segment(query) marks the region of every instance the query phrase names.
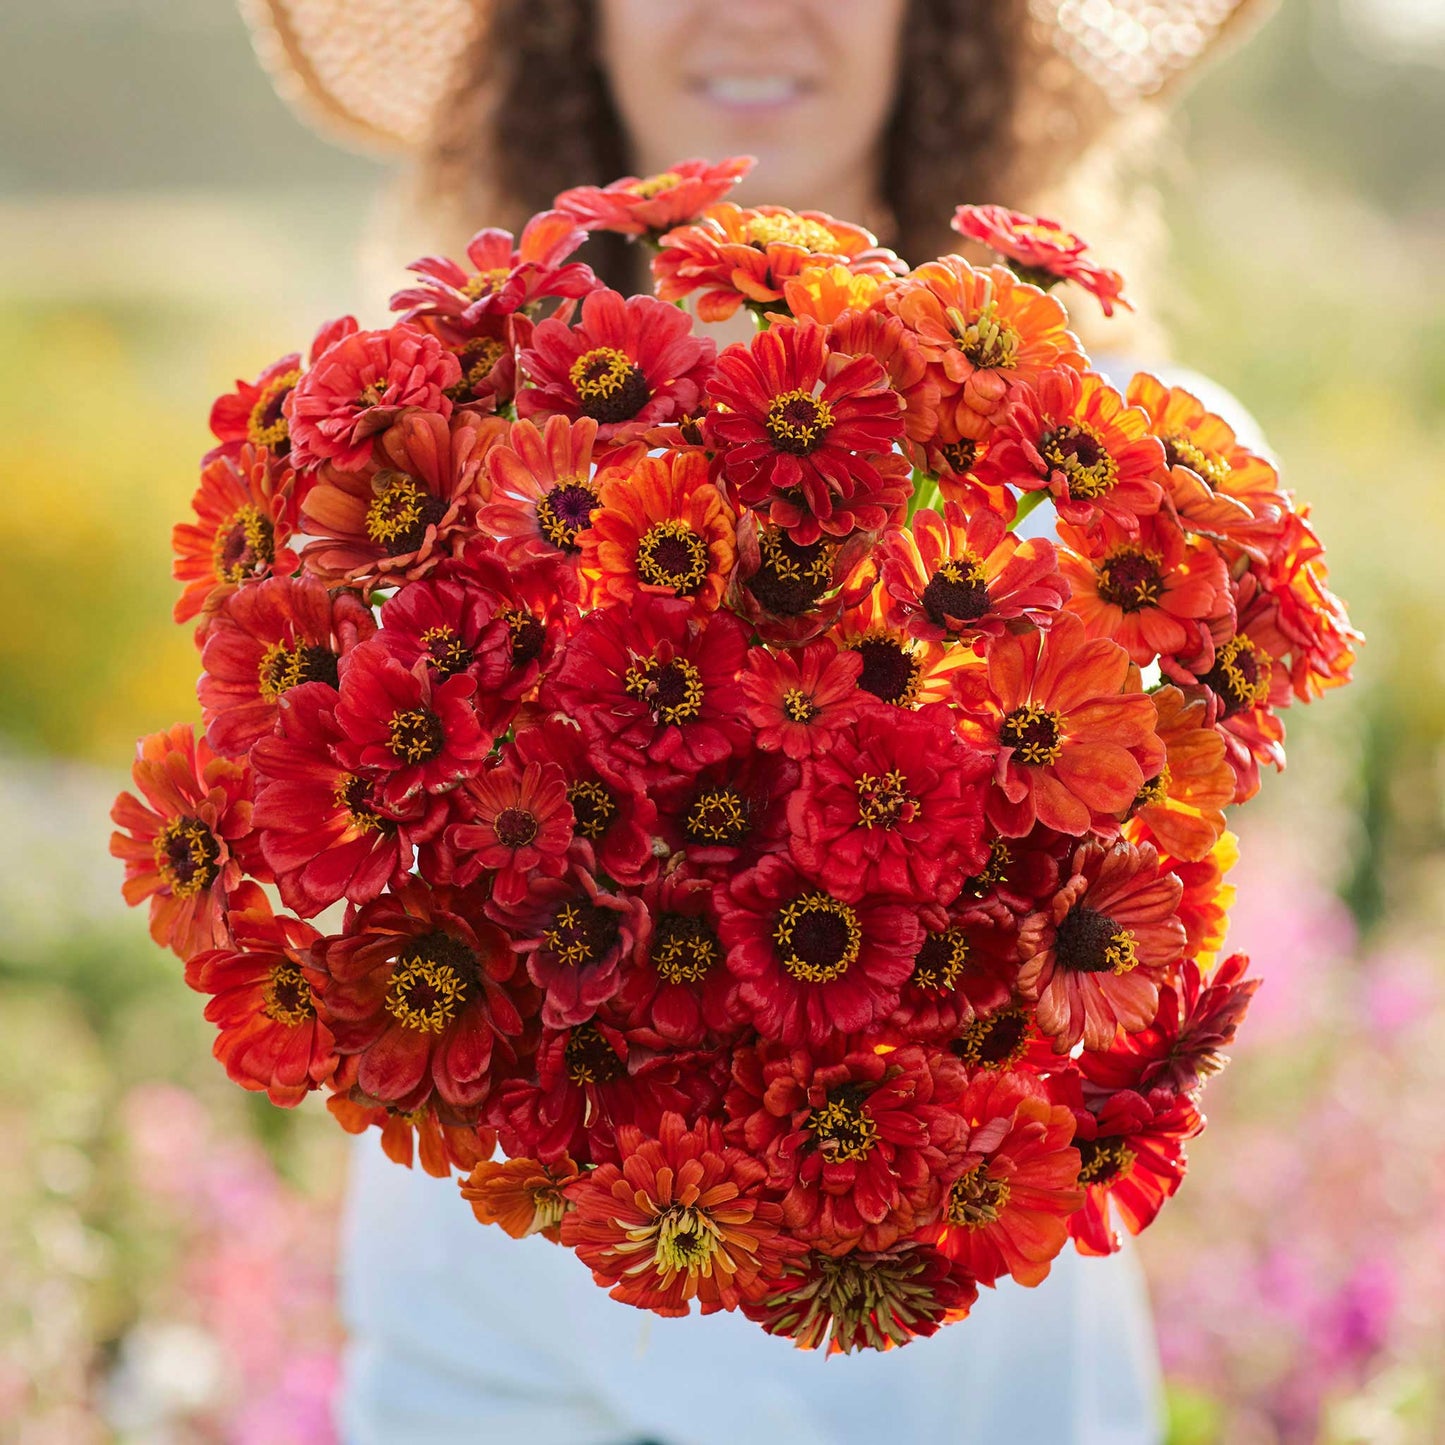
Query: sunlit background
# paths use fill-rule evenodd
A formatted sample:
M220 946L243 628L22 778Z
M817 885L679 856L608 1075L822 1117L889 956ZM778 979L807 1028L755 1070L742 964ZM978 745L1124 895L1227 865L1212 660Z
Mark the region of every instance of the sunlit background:
M308 339L312 321L353 305L354 250L382 170L317 141L285 112L256 67L230 0L49 0L0 10L0 717L0 1437L24 1445L224 1441L268 1445L326 1441L339 1338L332 1307L333 1244L344 1140L319 1107L283 1114L234 1090L209 1058L210 1034L174 963L122 907L105 817L137 735L194 715L195 653L170 619L169 528L187 507L211 396ZM1167 289L1176 357L1232 388L1258 416L1331 547L1333 576L1370 638L1357 686L1289 719L1291 768L1249 811L1233 944L1251 951L1266 982L1229 1074L1209 1091L1212 1128L1192 1150L1192 1176L1146 1241L1178 1445L1445 1440L1445 811L1445 640L1445 495L1445 252L1445 7L1436 0L1289 0L1253 44L1216 66L1191 94L1160 172L1174 244Z

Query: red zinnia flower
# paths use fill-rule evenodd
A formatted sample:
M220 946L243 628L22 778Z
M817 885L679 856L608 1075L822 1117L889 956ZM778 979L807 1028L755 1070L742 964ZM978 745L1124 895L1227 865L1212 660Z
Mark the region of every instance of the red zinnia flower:
M884 1252L856 1252L837 1258L814 1250L800 1263L785 1266L783 1279L756 1304L744 1304L743 1311L769 1333L790 1338L799 1349L815 1349L826 1341L828 1355L864 1349L887 1350L936 1333L943 1325L965 1319L977 1297L977 1286L960 1268L934 1249L906 1242Z
M699 159L684 161L663 172L644 178L626 176L604 187L582 186L564 190L553 204L590 232L610 232L630 236L658 235L677 226L697 221L708 207L721 200L756 164L752 157L740 155L715 164Z
M884 1249L935 1217L941 1193L940 1179L959 1158L965 1125L956 1110L967 1077L960 1063L948 1053L912 1045L884 1052L859 1041L833 1038L813 1051L776 1044L739 1049L733 1057L733 1087L728 1093L729 1137L766 1162L770 1188L784 1190L783 1217L790 1232L828 1254Z
M424 660L408 669L388 652L384 644L375 638L351 651L345 659L334 717L343 737L334 745L334 758L348 770L375 780L378 798L391 810L400 809L418 792L443 793L479 771L492 746L492 737L482 729L471 703L476 680L464 672L435 683Z
M703 1120L689 1130L681 1114L665 1113L656 1138L649 1138L633 1125L617 1130L620 1164L606 1163L566 1187L569 1209L561 1221L561 1243L574 1249L614 1299L666 1316L686 1316L694 1299L704 1315L759 1299L775 1282L785 1259L802 1251L780 1229L780 1206L763 1196L764 1167L744 1152L724 1146L719 1125Z
M960 205L950 225L966 238L987 246L1000 255L1020 279L1046 290L1059 281L1072 281L1098 299L1105 316L1112 316L1115 303L1133 310L1122 295L1123 279L1118 272L1104 268L1083 258L1088 247L1083 240L1054 221L1017 212L998 205Z
M708 459L700 452L688 450L644 457L628 470L612 469L599 476L598 509L592 513L590 527L579 537L582 547L581 568L597 604L630 603L641 593L689 599L698 613L717 609L735 563L735 516L710 473Z
M892 1010L911 969L919 938L919 921L913 908L887 898L869 897L848 905L801 872L784 856L768 855L718 888L717 904L728 966L741 981L739 996L760 1035L792 1044L820 1044L835 1033L862 1031Z
M1186 933L1177 913L1182 891L1178 877L1161 871L1156 849L1146 843L1137 847L1121 840L1108 847L1096 842L1083 843L1073 856L1072 873L1045 909L1026 918L1019 933L1020 992L1035 1003L1039 1028L1054 1039L1056 1052L1065 1053L1082 1040L1086 1049L1109 1049L1120 1027L1130 1032L1147 1026L1156 1015L1160 972L1183 955Z
M660 251L652 261L657 296L672 303L701 290L696 311L702 322L726 321L743 304L765 307L782 299L784 282L809 267L840 264L851 270L885 276L905 271L904 263L866 230L813 210L797 213L776 205L747 210L725 200L709 208L704 219L696 225L677 228L660 239Z
M238 757L273 729L279 698L292 687L316 680L336 686L339 658L377 630L371 608L352 591L331 593L311 576L295 578L274 577L240 588L223 603L207 631L198 690L209 745L220 754Z
M477 232L465 246L471 272L446 257L427 257L414 262L406 268L421 277L421 282L393 294L390 305L407 323L421 317L439 320L456 330L469 331L489 317L516 312L546 297L573 298L585 295L601 285L588 265L567 259L586 241L586 234L573 217L559 210L548 210L531 217L515 244L511 233L494 227Z
M110 853L125 863L124 899L132 907L150 898L150 936L185 959L204 949L225 946L230 942L225 916L228 899L247 872L266 881L269 876L258 853L252 828L252 775L249 763L216 757L204 739L197 740L190 725L179 724L169 730L140 739L131 777L146 801L124 791L117 797L110 816L120 830L111 835Z
M673 1048L701 1048L709 1034L723 1035L737 1031L737 1014L733 1004L737 983L724 964L713 898L714 884L683 865L649 884L642 895L650 917L650 934L637 950L637 966L619 1002L633 1032L648 1029Z
M495 895L488 905L488 914L505 926L526 959L530 979L544 992L541 1017L547 1028L562 1028L583 1023L619 990L623 963L631 957L635 943L646 936L649 920L640 899L631 895L620 895L604 890L590 872L573 863L561 876L535 878L513 903Z
M433 577L404 585L382 605L380 642L408 671L423 659L436 683L463 672L475 678L479 694L497 689L511 670L511 630L501 614L500 599L487 588L467 586L460 581Z
M1080 1151L1070 1146L1076 1124L1070 1107L1052 1102L1042 1082L1025 1073L981 1073L968 1084L957 1111L967 1121L968 1139L961 1172L948 1187L939 1224L924 1229L919 1237L959 1264L981 1283L992 1284L1005 1273L1028 1287L1041 1283L1068 1240L1068 1218L1085 1200L1078 1182Z
M454 1109L474 1110L491 1088L490 1068L496 1039L518 1036L524 1024L508 986L517 968L508 936L482 916L479 892L430 886L413 877L387 895L348 912L345 932L315 945L316 985L341 1052L359 1055L355 1084L367 1097L410 1113L435 1094Z
M559 415L572 419L588 417L598 422L598 437L611 444L633 438L649 427L688 415L699 402L717 351L713 340L695 335L688 315L650 295L625 298L613 290L598 290L583 299L579 321L574 327L555 317L539 322L520 363L532 383L518 391L516 402L519 418L528 419Z
M1090 637L1107 637L1121 645L1142 668L1157 660L1171 674L1181 666L1189 675L1208 666L1214 652L1208 622L1229 616L1232 606L1225 560L1211 542L1187 538L1172 518L1162 514L1140 520L1137 536L1122 538L1060 525L1060 536L1070 549L1061 552L1061 569L1072 590L1067 609L1081 618Z
M1085 1189L1085 1203L1069 1220L1069 1231L1080 1254L1105 1255L1118 1251L1121 1241L1111 1227L1111 1214L1116 1214L1131 1234L1138 1234L1153 1221L1165 1199L1175 1194L1186 1169L1185 1143L1201 1131L1205 1122L1191 1101L1181 1098L1157 1108L1135 1092L1125 1091L1110 1095L1095 1111L1076 1110L1077 1133L1074 1142L1082 1160L1078 1181Z
M859 601L844 610L830 635L842 648L859 653L864 663L857 682L860 689L893 708L910 710L950 698L959 671L977 664L971 650L913 636L896 618L884 588L873 584ZM862 590L856 579L848 585L853 596Z
M1035 910L1056 891L1061 870L1076 847L1077 838L1037 825L1024 837L1002 836L990 823L983 834L989 858L985 865L966 880L956 905L970 914L986 918L1008 926Z
M587 617L572 640L562 664L543 693L543 703L575 719L618 774L653 781L678 773L691 774L740 750L747 737L743 695L737 681L747 650L746 630L733 616L720 612L695 620L687 602L640 596L635 606L602 608Z
M321 936L300 920L274 915L263 891L252 883L243 883L232 897L228 917L232 944L197 954L186 961L186 981L194 990L211 995L204 1016L219 1027L213 1050L232 1080L248 1090L265 1090L272 1104L291 1108L332 1076L338 1062L331 1031L317 1015L316 1001L306 975L310 948Z
M1059 302L1036 288L1017 281L1007 269L995 266L976 271L958 256L949 256L920 266L885 292L883 301L918 337L940 392L938 442L945 444L981 435L979 423L990 424L1018 385L1033 386L1050 369L1083 367L1084 357L1078 340L1066 327L1067 315Z
M216 399L210 414L210 428L220 443L203 458L206 465L220 455L236 457L244 444L267 449L273 456L286 457L290 448L289 425L283 409L286 398L302 375L300 353L290 353L263 370L253 383L237 378L235 390ZM308 358L313 363L332 343L358 330L356 321L349 316L323 324L313 339Z
M488 1106L488 1118L496 1125L503 1148L512 1157L533 1157L555 1167L564 1157L596 1164L617 1159L616 1132L628 1124L656 1137L664 1112L673 1111L689 1118L716 1111L718 1089L693 1066L684 1076L676 1059L662 1054L633 1059L625 1034L598 1018L570 1028L543 1031L533 1076L507 1081Z
M720 409L709 413L704 427L709 443L720 451L723 476L739 505L762 509L800 545L815 541L823 533L844 537L857 529L880 531L898 512L910 490L906 463L892 452L892 444L903 433L902 401L889 385L883 367L870 356L849 356L829 350L827 329L809 320L762 331L749 345L735 344L720 355L708 392Z
M787 807L799 784L801 767L790 759L749 746L720 762L691 775L661 780L651 790L658 806L658 834L663 844L710 877L720 881L749 866L763 854L782 850L788 833Z
M837 737L831 750L807 763L803 785L789 801L790 849L796 862L825 885L829 892L851 903L875 893L923 901L955 897L968 875L988 861L980 846L983 800L991 759L963 744L954 731L951 710L943 705L901 715L875 704L860 714L855 726Z
M1057 831L1080 836L1092 829L1112 830L1150 777L1158 775L1166 753L1154 730L1156 713L1123 649L1104 639L1088 640L1076 618L1064 616L1047 632L990 639L984 668L958 674L957 690L965 735L997 752L995 783L986 800L989 819L1003 834L1016 837L1028 833L1038 821Z
M974 466L974 475L982 485L1009 485L1028 491L1048 489L1061 520L1084 528L1106 519L1131 537L1139 533L1139 517L1159 511L1166 471L1162 444L1148 431L1148 417L1140 408L1129 406L1121 394L1095 373L1060 368L1046 372L1028 389L1020 389L995 419L997 424L986 456Z
M856 684L864 662L858 651L840 651L831 639L819 639L797 650L771 652L761 646L748 649L746 669L738 680L749 700L746 718L756 730L755 743L762 750L783 752L787 757L800 761L825 755L839 737L853 725L864 697Z
M568 1208L565 1187L580 1176L577 1164L565 1155L550 1165L528 1158L479 1162L461 1185L462 1196L469 1202L479 1223L499 1225L512 1238L519 1239L538 1234L555 1243L560 1241L562 1219Z
M346 740L334 717L337 692L319 681L292 688L278 700L276 735L258 739L250 756L256 771L256 802L253 816L260 848L273 871L285 906L309 918L343 897L356 904L371 901L388 886L398 886L414 866L416 844L433 836L447 820L447 800L420 792L397 808L388 807L379 796L378 778L353 772L337 762L332 749Z
M1041 628L1050 625L1070 591L1060 571L1058 550L1046 539L1019 540L998 514L981 507L968 516L958 503L946 502L942 516L929 508L918 509L906 529L887 532L879 543L880 581L891 613L914 637L934 641L1002 633L1008 624L1022 618Z
M958 900L952 912L934 904L920 914L924 929L915 954L912 970L887 1025L887 1037L906 1042L952 1042L980 1016L992 1013L1010 1003L1017 974L1015 930L1009 925L999 925L958 909L965 900Z
M837 587L849 579L871 550L875 539L870 533L854 532L845 542L826 536L801 546L781 528L760 520L759 514L745 510L739 517L737 531L737 566L725 604L750 624L764 642L791 648L816 637L835 621L845 602Z
M657 809L643 791L599 770L585 736L577 724L562 717L546 717L533 726L518 728L512 744L518 758L527 763L557 764L566 778L566 796L574 817L573 849L591 871L604 873L625 887L637 887L655 875L660 864L651 847Z
M312 540L304 551L305 567L331 583L386 587L427 575L471 532L472 510L479 498L479 474L485 455L507 425L498 419L461 412L449 422L436 412L412 411L403 416L380 436L373 464L364 460L348 471L326 466L304 500L303 516Z
M456 869L456 881L469 884L483 870L492 873L492 895L500 907L511 907L521 902L536 879L558 877L565 871L567 851L573 835L573 815L567 799L567 781L561 768L551 763L505 761L468 780L458 796L464 820L448 829L446 843L460 861Z
M186 585L174 608L174 621L182 623L202 613L212 613L227 596L243 583L295 572L299 562L289 543L293 530L293 471L272 459L265 450L243 445L236 457L220 456L204 465L199 487L191 502L197 522L176 524L172 534L174 559L172 577Z
M461 379L460 363L436 338L415 327L399 323L387 329L355 332L340 338L319 357L285 400L284 410L290 429L293 464L304 469L329 460L342 470L358 470L371 459L373 437L390 427L405 409L418 408L445 421L451 416L452 402L445 393Z

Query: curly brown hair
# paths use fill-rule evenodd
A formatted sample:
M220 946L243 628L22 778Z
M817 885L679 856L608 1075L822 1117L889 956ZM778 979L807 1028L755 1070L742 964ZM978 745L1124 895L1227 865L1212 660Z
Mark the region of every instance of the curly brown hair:
M1053 49L1044 31L1030 17L1028 0L910 0L903 30L900 80L882 147L883 239L914 261L957 248L947 223L956 204L968 198L1035 209L1100 141L1108 143L1116 117L1103 94ZM599 59L597 8L593 0L493 0L489 21L459 63L455 85L413 179L414 194L451 212L458 233L478 219L514 226L568 186L604 183L633 171L630 147ZM637 253L615 236L595 237L590 258L610 285L635 290Z

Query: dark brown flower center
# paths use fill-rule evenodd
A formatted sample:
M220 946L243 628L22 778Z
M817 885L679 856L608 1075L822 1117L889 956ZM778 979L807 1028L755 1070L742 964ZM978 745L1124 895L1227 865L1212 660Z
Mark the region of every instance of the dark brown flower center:
M817 1151L833 1162L858 1161L866 1157L879 1139L878 1125L864 1106L868 1091L857 1085L846 1085L830 1094L824 1106L811 1114L808 1123Z
M1129 1173L1137 1156L1119 1137L1091 1140L1076 1139L1075 1144L1081 1156L1080 1185L1104 1185L1111 1184Z
M695 983L705 978L721 958L721 946L717 936L705 918L664 911L656 921L651 943L650 960L659 977L669 984Z
M760 565L758 571L747 581L747 587L765 611L780 617L798 616L808 612L832 585L832 560L830 547L822 540L801 547L775 528L767 527L759 533Z
M569 371L569 378L576 392L581 413L605 425L632 420L646 405L652 396L645 375L626 354L613 348L601 347L586 352L575 361Z
M157 871L173 896L184 899L198 895L211 885L217 877L220 844L206 824L193 816L177 816L168 820L154 837L153 849Z
M394 831L396 824L379 813L374 805L371 783L364 778L351 774L343 774L338 778L334 791L334 800L337 807L345 811L353 827L361 832L382 831Z
M568 1079L577 1084L601 1084L611 1082L621 1077L625 1071L625 1064L596 1024L589 1022L573 1029L565 1046L564 1064Z
M737 790L723 786L702 789L694 799L684 818L683 831L687 840L692 844L732 847L740 845L751 832L750 810L747 802Z
M1077 973L1128 972L1138 964L1133 934L1108 915L1082 905L1071 908L1057 927L1054 949L1059 966L1067 971Z
M781 699L782 711L789 721L799 724L806 724L819 714L820 710L809 695L800 689L794 688L785 690Z
M247 438L253 445L267 448L276 455L285 455L289 450L289 426L283 410L284 401L301 377L299 370L293 370L274 378L258 395L248 419Z
M224 527L216 532L213 549L213 563L216 577L225 582L238 584L250 578L267 575L274 560L274 529L271 520L252 504L243 504Z
M440 718L431 710L415 708L396 711L389 720L388 749L398 760L411 764L420 764L435 758L444 750L445 737Z
M569 900L556 909L550 927L543 933L543 944L562 962L578 969L602 963L617 944L621 931L621 914L617 911L594 903L585 895L579 895Z
M986 615L992 606L984 571L978 559L968 554L962 557L944 559L926 586L920 599L926 615L936 626L951 627L958 623L976 620Z
M702 538L685 522L679 519L669 519L651 526L640 540L636 564L639 578L646 584L668 588L678 597L692 595L700 588L708 573L708 549Z
M1029 1014L1021 1006L1009 1005L988 1016L974 1020L951 1046L951 1051L970 1067L997 1070L1010 1068L1026 1053L1031 1033Z
M535 814L516 806L504 808L497 814L494 824L495 833L502 846L515 850L524 847L533 842L539 831L539 824Z
M510 658L513 669L520 668L535 660L542 653L546 640L546 630L544 624L532 613L522 609L508 608L499 613L509 629Z
M971 897L982 898L1005 881L1013 861L1012 849L1003 837L995 837L990 841L988 862L980 873L972 875L965 880L963 891Z
M640 699L658 722L667 725L677 725L694 720L701 715L704 693L702 679L698 668L685 659L675 657L663 663L653 657L628 669L623 686L629 695Z
M300 965L291 959L284 959L272 965L262 992L262 1011L266 1017L296 1028L315 1017L315 1007Z
M441 1033L469 1000L478 976L478 959L467 945L439 930L408 942L396 959L386 997L386 1009L406 1028L429 1033Z
M1130 614L1158 603L1164 589L1161 554L1138 546L1124 545L1111 550L1097 567L1098 591L1101 598Z
M988 1176L986 1163L980 1163L957 1180L950 1188L945 1211L949 1223L972 1230L996 1223L1009 1200L1010 1187L1006 1179Z
M852 646L862 656L863 664L857 684L886 703L898 706L910 706L916 697L921 679L922 666L911 644L899 637L882 632L864 637Z
M831 408L826 402L801 389L793 389L775 396L769 406L765 428L777 449L790 455L809 455L823 444L834 420Z
M567 796L574 813L576 833L592 842L600 840L605 834L618 813L618 805L612 793L601 783L595 780L579 780L568 785Z
M1062 471L1066 477L1070 498L1076 500L1090 500L1105 495L1112 490L1118 479L1118 465L1097 434L1085 426L1069 424L1048 433L1040 440L1039 451L1052 470Z
M1168 467L1183 466L1193 471L1214 490L1218 490L1227 480L1232 470L1230 462L1223 457L1199 446L1192 438L1182 434L1162 438Z
M422 631L420 640L426 648L431 667L442 677L448 677L465 671L473 662L474 654L451 626L443 624Z
M779 958L785 970L798 981L815 984L827 983L844 975L860 955L862 942L862 931L856 913L845 904L823 892L813 892L797 897L779 912L774 930L774 938Z
M577 538L579 532L589 526L592 513L599 504L598 494L586 480L571 477L554 485L536 504L536 515L540 535L552 545L566 552L580 552Z
M1036 703L1027 703L1012 711L1004 717L1000 727L1000 743L1013 749L1015 762L1028 766L1046 766L1055 762L1062 751L1060 716Z
M945 995L956 988L967 967L969 952L966 936L961 928L951 927L944 931L928 933L916 955L910 981L915 988L928 994Z
M409 555L417 551L425 541L429 530L440 524L448 510L448 502L432 493L407 474L394 471L379 472L372 484L375 495L366 513L365 530L370 540L382 548L387 556L394 558Z
M878 828L890 830L898 824L914 821L918 814L918 800L907 792L907 780L902 771L895 769L882 774L862 773L855 780L855 787L858 797L859 825L867 829Z
M268 701L274 701L289 689L309 681L322 681L334 688L338 685L338 658L330 649L298 642L289 645L281 640L267 646L258 664L257 681L261 696Z
M959 475L966 474L977 461L979 453L979 443L972 439L965 438L955 442L946 444L940 447L940 453L948 469Z
M447 390L448 397L455 402L465 402L488 381L493 370L506 353L507 348L499 339L487 337L471 339L456 351L462 374L459 382Z
M1260 705L1268 699L1271 674L1271 663L1246 636L1239 635L1222 645L1216 653L1214 666L1199 679L1221 699L1225 717L1231 717Z

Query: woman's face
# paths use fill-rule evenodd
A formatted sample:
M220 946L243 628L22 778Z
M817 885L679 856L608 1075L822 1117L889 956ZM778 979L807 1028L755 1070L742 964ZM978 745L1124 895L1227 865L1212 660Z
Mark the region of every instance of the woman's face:
M778 200L798 208L826 208L860 196L871 201L877 188L878 144L893 104L905 0L600 0L602 62L641 174L658 173L674 162L698 156L714 160L737 154L754 154L761 163L735 194L741 201Z

